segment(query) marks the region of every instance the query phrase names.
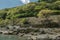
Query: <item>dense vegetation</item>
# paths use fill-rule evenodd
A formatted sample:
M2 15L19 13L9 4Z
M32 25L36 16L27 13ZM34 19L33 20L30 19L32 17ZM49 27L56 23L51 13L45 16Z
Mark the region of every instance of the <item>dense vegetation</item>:
M50 19L49 18L50 16L54 16L54 14L56 18L59 14L60 16L60 0L39 0L36 2L32 2L28 4L22 5L24 6L19 6L12 8L8 8L0 10L0 27L5 27L9 25L13 25L11 26L15 25L23 27L28 27L32 25L34 27L59 27L59 23L54 22ZM40 19L41 21L42 22L38 22ZM41 20L42 18L44 20ZM36 17L36 21L35 19ZM57 16L56 17L56 15L57 15ZM35 18L32 18L33 17ZM46 24L46 22L47 22L47 23Z

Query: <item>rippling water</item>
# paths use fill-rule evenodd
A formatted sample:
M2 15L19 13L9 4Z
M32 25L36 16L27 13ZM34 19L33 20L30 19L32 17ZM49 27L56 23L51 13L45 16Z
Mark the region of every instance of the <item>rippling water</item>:
M0 33L0 40L25 40L25 39L16 35L1 35Z

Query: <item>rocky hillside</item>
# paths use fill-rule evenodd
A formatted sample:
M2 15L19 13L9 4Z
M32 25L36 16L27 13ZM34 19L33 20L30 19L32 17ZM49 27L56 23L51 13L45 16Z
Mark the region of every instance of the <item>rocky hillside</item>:
M39 0L36 2L32 2L28 4L22 5L24 6L19 6L12 8L8 8L0 10L0 27L7 27L9 25L13 26L14 25L22 27L28 27L32 26L33 27L40 27L38 28L43 27L48 27L52 28L53 27L60 27L60 0Z

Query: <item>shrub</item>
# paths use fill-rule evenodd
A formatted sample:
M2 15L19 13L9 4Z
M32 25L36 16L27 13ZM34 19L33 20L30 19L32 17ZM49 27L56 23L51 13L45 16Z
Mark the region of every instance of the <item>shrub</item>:
M37 14L38 18L40 15L40 17L44 17L48 16L52 13L54 12L51 10L42 10Z

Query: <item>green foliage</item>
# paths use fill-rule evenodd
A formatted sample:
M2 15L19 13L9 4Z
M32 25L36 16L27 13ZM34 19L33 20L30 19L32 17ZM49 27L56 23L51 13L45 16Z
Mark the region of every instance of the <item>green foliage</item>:
M58 0L38 0L38 2L42 2L42 1L50 3L57 1L60 1Z
M45 16L46 17L52 15L60 15L60 11L58 10L41 10L37 15L37 16L44 17Z
M25 19L27 18L23 18L19 21L24 24L27 20Z

